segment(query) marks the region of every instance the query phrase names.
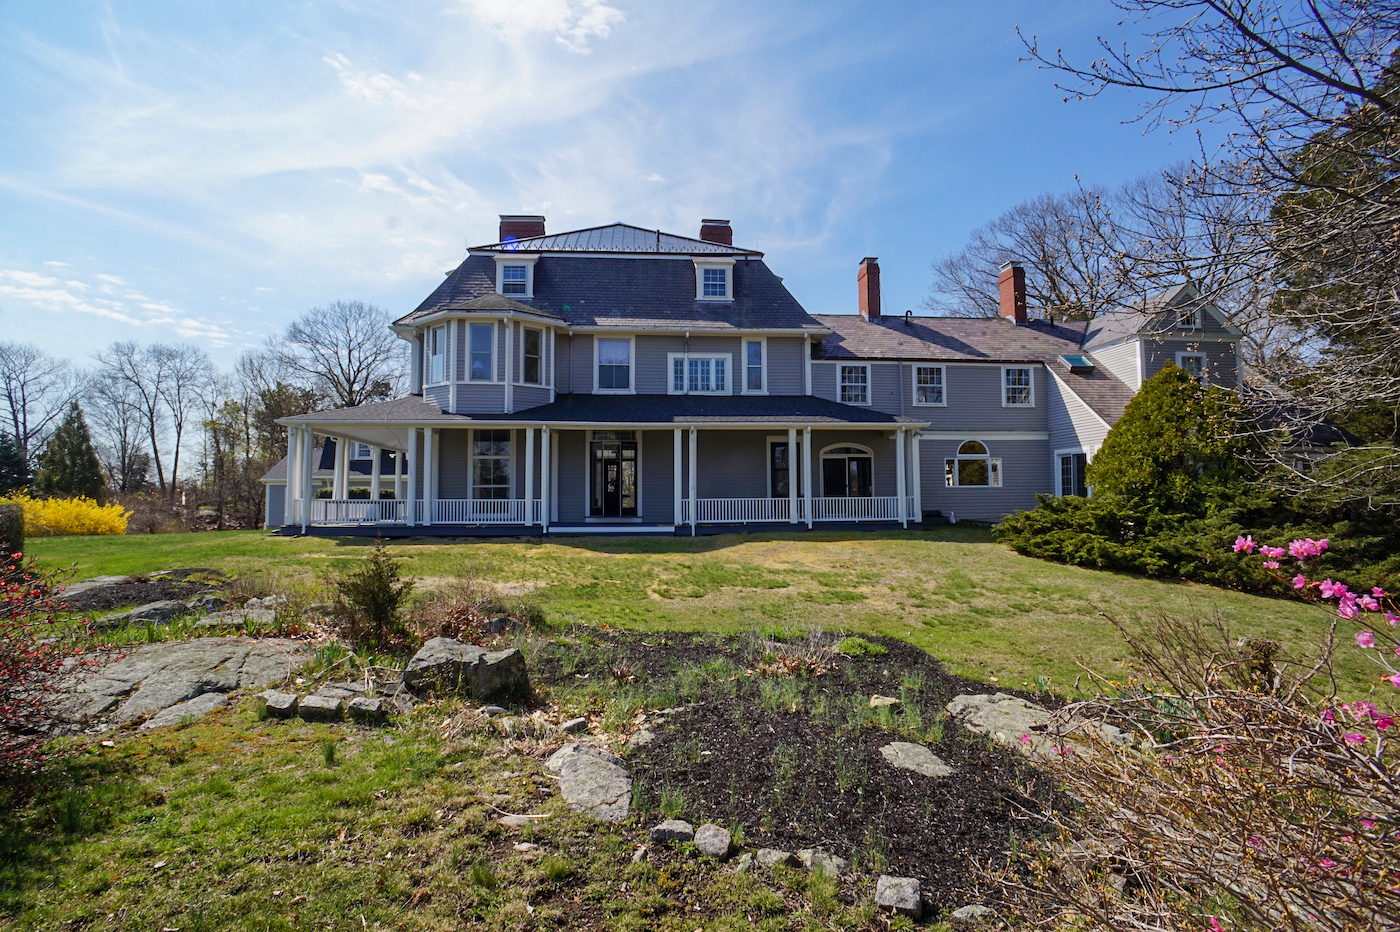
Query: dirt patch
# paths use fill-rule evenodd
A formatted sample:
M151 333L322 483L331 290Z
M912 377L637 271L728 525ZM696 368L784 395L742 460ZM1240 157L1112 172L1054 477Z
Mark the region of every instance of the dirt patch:
M599 713L616 718L615 703L637 706L636 723L663 701L680 706L663 721L646 719L656 739L626 753L643 822L671 817L741 828L746 847L821 848L854 862L858 876L885 873L919 878L928 901L945 909L980 900L971 865L1004 863L1014 835L1035 829L1023 816L1059 804L1051 784L1014 754L1004 752L947 719L943 706L957 694L996 692L985 684L950 675L928 654L898 640L868 636L864 653L851 656L834 651L838 636L787 643L699 634L634 635L592 630L573 634L532 660L532 679L557 691L591 691L604 698ZM954 769L952 777L932 778L891 766L879 750L895 740L923 744ZM869 707L871 695L897 698L900 704L883 710ZM850 899L855 896L856 875L841 885ZM688 855L662 850L662 859ZM1025 696L1046 705L1048 697Z
M72 612L103 612L165 600L184 600L222 588L227 580L221 571L203 568L173 570L155 577L136 576L129 582L100 586L63 598L63 604Z

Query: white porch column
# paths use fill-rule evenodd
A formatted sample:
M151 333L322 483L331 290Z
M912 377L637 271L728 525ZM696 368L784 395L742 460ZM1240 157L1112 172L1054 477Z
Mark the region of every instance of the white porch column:
M683 505L684 501L682 447L683 449L682 429L677 427L673 432L673 524L679 526L682 522Z
M300 431L296 429L288 428L287 479L284 508L280 524L289 524L294 523L294 516L299 514L300 492L299 494L300 476L298 468Z
M332 497L341 500L348 498L348 477L349 443L344 437L339 437L335 439L336 448L335 453Z
M918 431L911 432L910 444L911 486L911 493L915 503L914 512L911 519L922 523L921 460L920 462L921 442Z
M805 426L803 430L802 453L802 469L804 500L806 511L806 523L809 530L813 528L814 516L813 490L811 465L812 455L812 430L811 426Z
M423 474L424 478L423 490L424 508L424 525L433 525L435 517L436 487L435 435L435 429L427 426L424 430Z
M302 436L298 446L301 456L300 470L303 493L301 505L301 516L302 532L306 532L311 522L311 511L314 492L312 477L313 470L314 436L308 425L303 425L301 429Z
M418 428L408 428L407 470L407 494L406 498L407 522L410 526L416 525L416 506L418 499L418 432Z
M404 470L406 458L406 451L400 450L395 450L394 499L401 500L406 497L404 485Z
M796 459L798 455L797 428L789 428L787 433L788 453L788 490L790 523L797 523L799 519L797 488L799 484Z
M899 504L898 509L902 527L907 528L908 524L907 504L906 449L906 431L902 427L897 429L895 446L896 456L896 487Z
M541 507L541 526L543 531L547 532L551 515L552 473L551 467L552 441L551 430L545 425L541 430L541 450L540 454L541 476L541 489L540 493Z
M690 506L689 522L693 537L697 523L698 513L697 488L697 467L698 429L692 426L689 430L689 458L688 495Z
M510 317L503 318L505 367L504 372L504 409L506 414L513 413L513 385L514 375L513 371L514 355L514 323Z
M379 509L381 474L381 447L371 444L370 449L372 458L370 500L373 504L370 511L377 523L381 517Z
M533 508L536 472L535 459L535 428L526 428L525 507L525 515L524 520L527 525L533 523Z

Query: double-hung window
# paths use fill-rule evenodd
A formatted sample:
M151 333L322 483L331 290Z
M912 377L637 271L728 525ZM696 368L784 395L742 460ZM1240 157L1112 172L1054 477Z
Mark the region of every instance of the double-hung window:
M542 384L542 362L543 330L528 327L523 329L522 338L522 352L521 381L527 384L537 385Z
M760 339L744 340L744 375L743 392L748 393L760 394L766 391L765 348L765 342Z
M1176 353L1176 363L1178 367L1199 381L1206 382L1208 378L1207 371L1207 357L1205 353L1187 352Z
M428 368L428 382L434 384L441 383L447 381L446 370L446 354L447 328L443 326L435 326L428 331L427 346L429 363Z
M1177 324L1180 329L1193 330L1202 330L1204 326L1204 308L1198 305L1193 307L1187 307L1179 309L1177 315Z
M501 282L502 294L509 296L525 296L528 292L528 267L523 265L502 265L501 270Z
M370 447L368 444L356 442L352 448L352 459L357 461L362 460L368 460L372 459Z
M470 381L495 381L494 362L495 324L486 323L474 323L469 326L469 359L468 364Z
M840 365L839 370L839 400L843 403L857 405L870 405L869 388L869 379L870 373L869 366L864 364Z
M596 342L597 364L596 368L597 390L603 392L632 392L632 340L628 338L599 338Z
M726 354L668 354L671 374L670 394L730 394L729 370L730 356Z
M694 258L696 274L696 299L702 301L727 301L733 299L733 271L734 263L732 259L710 256Z
M534 271L539 257L535 254L511 253L496 256L497 293L518 300L529 300L533 298Z
M1003 406L1034 406L1032 369L1028 367L1003 367Z
M511 493L510 430L474 430L472 444L472 498L476 500L495 500L510 499Z
M945 405L944 386L944 366L935 366L919 365L914 367L914 405Z

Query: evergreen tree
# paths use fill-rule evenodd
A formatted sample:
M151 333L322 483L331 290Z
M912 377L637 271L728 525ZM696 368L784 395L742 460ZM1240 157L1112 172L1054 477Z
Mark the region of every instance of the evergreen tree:
M105 497L105 482L94 446L84 417L78 403L73 401L42 455L35 479L35 491L41 495L57 497L85 496L100 501Z
M1087 469L1086 477L1096 496L1119 496L1135 506L1170 514L1203 514L1239 477L1239 456L1244 452L1233 428L1234 396L1222 389L1210 387L1170 363L1157 375L1145 382L1106 437L1103 445Z
M23 449L17 441L8 433L0 432L0 497L19 491L27 490L30 482L30 475Z

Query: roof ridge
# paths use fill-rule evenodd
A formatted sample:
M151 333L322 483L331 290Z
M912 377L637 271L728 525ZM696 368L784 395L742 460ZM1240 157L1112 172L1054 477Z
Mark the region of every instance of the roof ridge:
M497 250L528 251L528 244L542 240L567 237L599 231L622 228L646 234L655 234L705 246L712 252L728 252L740 254L763 256L761 251L714 242L665 231L658 228L649 228L622 222L609 223L571 230L552 233L548 232L534 236L469 247L469 251L476 250ZM632 250L619 250L627 253ZM646 251L637 251L640 255Z

